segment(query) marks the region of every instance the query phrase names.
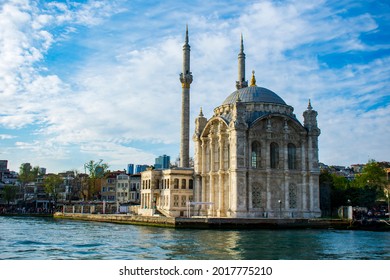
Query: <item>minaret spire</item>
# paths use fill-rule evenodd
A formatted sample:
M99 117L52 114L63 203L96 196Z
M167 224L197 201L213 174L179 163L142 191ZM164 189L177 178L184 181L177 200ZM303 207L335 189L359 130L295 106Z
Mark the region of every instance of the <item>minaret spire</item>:
M240 52L238 55L238 80L236 83L236 88L238 89L243 88L248 86L248 82L246 81L245 80L245 57L243 40L243 36L241 33L241 41L240 48Z
M186 32L185 43L187 46L189 42L188 29L188 23L186 26Z
M243 36L241 32L241 44L240 53L243 53L244 49L243 40Z
M189 104L190 96L190 85L193 79L192 74L190 70L190 49L188 31L188 25L186 25L185 43L183 46L183 71L180 75L180 81L182 85L182 104L181 127L181 133L180 156L180 167L189 167L189 122L190 102Z

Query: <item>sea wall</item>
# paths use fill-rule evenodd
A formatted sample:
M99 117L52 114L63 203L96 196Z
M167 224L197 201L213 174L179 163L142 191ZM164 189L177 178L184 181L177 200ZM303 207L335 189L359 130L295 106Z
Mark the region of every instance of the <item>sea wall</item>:
M175 227L175 218L165 217L141 216L136 215L114 214L92 214L70 213L64 213L58 212L53 215L54 218L57 218L79 220L89 221L104 222L119 223L123 224L146 225L150 226L171 227Z
M103 222L107 222L127 224L155 226L165 227L184 228L222 229L348 229L350 225L350 221L340 220L306 219L268 219L264 218L250 219L215 218L200 217L198 218L180 218L156 216L143 216L135 215L113 214L91 214L69 213L59 213L54 213L54 218L58 218L79 220Z

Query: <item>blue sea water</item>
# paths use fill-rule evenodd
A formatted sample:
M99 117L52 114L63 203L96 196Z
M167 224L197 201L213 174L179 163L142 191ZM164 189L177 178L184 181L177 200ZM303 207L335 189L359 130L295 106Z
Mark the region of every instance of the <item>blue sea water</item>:
M10 217L0 216L0 260L80 260L84 259L93 260L101 259L108 260L341 260L390 260L390 232L323 230L212 230L178 229L79 221L52 219L54 218Z

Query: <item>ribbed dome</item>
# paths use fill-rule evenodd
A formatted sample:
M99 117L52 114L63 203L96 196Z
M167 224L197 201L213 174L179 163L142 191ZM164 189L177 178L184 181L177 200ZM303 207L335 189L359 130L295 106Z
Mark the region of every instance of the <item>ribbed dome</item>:
M268 89L261 87L253 86L246 87L235 91L227 97L223 103L223 105L232 104L237 101L237 96L239 96L241 102L248 103L274 103L279 104L286 105L285 101L281 98L275 93Z

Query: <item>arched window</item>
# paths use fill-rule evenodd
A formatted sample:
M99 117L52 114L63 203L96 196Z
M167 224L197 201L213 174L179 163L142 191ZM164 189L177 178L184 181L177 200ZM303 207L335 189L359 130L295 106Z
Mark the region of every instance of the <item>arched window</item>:
M270 164L272 169L278 168L279 162L279 147L277 143L273 142L272 142L270 146L271 153L270 154Z
M174 189L178 189L179 187L179 179L175 178L174 181Z
M259 142L258 141L254 141L252 144L251 149L252 149L251 158L251 164L252 168L257 168L261 167L261 147Z
M296 169L296 146L294 144L290 143L288 145L288 168L291 169Z
M193 179L190 179L189 182L189 189L193 189Z
M182 183L181 187L182 189L186 189L186 179L182 179Z

